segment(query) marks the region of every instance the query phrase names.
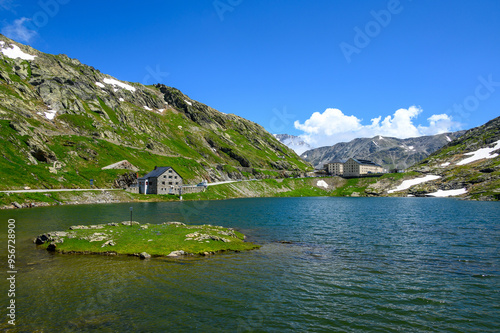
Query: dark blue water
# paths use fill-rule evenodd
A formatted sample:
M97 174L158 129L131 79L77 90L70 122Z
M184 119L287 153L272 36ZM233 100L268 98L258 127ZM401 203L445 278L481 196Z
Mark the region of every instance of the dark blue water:
M69 206L0 212L2 253L1 262L6 263L5 249L8 217L16 219L18 265L16 303L18 307L15 332L41 331L136 332L344 332L363 331L386 332L498 332L500 327L500 203L472 202L449 199L417 198L270 198L201 202L121 204L82 206ZM260 250L189 260L155 259L141 262L138 258L72 255L52 255L35 247L30 240L42 232L65 229L71 225L120 221L129 219L129 205L134 207L134 220L152 223L180 221L192 224L211 224L237 228L249 236L249 240L263 245ZM0 303L3 310L8 303L6 283L0 284ZM0 329L10 328L3 311Z

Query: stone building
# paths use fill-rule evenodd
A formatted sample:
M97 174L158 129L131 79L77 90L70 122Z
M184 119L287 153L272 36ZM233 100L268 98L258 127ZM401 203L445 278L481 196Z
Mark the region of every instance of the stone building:
M140 194L180 194L180 191L183 185L183 178L171 167L155 167L155 169L144 176L138 179L138 188Z
M349 158L343 166L343 177L359 177L364 175L373 174L377 174L384 173L384 168L381 166L373 162L368 160Z
M327 172L327 173L331 175L342 176L344 171L344 165L346 162L346 160L335 160L331 162L326 164L325 165L325 169Z

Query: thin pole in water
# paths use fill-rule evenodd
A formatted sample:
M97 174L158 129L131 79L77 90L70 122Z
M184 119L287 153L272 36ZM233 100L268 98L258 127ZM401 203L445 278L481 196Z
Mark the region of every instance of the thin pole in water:
M133 207L130 207L130 222L132 222Z

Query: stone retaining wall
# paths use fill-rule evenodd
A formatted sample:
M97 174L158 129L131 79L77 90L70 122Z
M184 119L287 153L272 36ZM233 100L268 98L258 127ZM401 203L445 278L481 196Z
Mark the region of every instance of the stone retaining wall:
M205 186L189 185L185 185L183 186L182 187L182 194L194 193L198 193L203 192L206 188ZM131 192L129 193L134 193L138 194L139 192L139 187L137 186L131 186L127 188L126 187L126 191ZM176 192L175 194L177 195L180 193Z

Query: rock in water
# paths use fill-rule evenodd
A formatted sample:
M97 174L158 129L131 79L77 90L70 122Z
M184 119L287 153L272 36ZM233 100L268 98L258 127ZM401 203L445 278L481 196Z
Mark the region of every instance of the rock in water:
M45 242L49 240L49 237L45 234L41 234L43 235L39 235L35 240L34 243L38 245L44 244Z
M182 250L178 250L180 251L174 251L167 255L169 257L175 257L183 255L187 254L186 253L186 252Z
M146 252L142 252L142 254L141 252L139 256L140 258L141 259L150 259L151 257L151 255Z

